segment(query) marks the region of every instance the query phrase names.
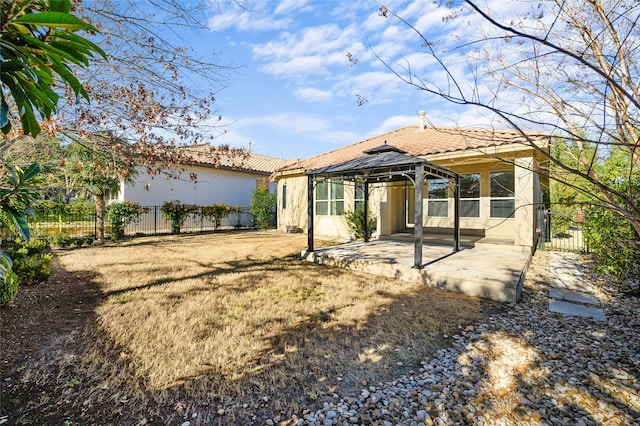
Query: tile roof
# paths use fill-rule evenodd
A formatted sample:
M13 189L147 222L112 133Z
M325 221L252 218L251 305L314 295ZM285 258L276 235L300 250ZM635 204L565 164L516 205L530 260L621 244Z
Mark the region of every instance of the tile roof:
M367 155L363 151L377 147L386 143L405 151L408 155L419 156L426 156L435 154L450 153L496 146L515 145L525 145L529 143L518 132L473 128L433 127L427 127L421 130L416 126L408 126L399 129L303 160L292 160L286 165L277 170L277 172L291 172L295 171L304 172L337 164ZM546 136L539 133L528 133L535 140L542 140Z
M286 166L289 162L283 159L249 152L242 150L235 149L227 150L220 150L219 148L205 145L184 148L190 157L190 163L205 167L254 172L258 172L264 174L270 174L277 170Z

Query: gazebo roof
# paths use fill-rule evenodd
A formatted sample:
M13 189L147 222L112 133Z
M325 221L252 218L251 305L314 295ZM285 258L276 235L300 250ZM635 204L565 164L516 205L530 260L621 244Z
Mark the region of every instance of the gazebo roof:
M426 178L454 178L457 174L449 169L427 161L419 157L409 155L404 151L386 143L363 152L367 155L333 165L309 171L305 173L315 177L351 179L365 179L381 181L389 181L404 180L415 173L416 165L423 164Z

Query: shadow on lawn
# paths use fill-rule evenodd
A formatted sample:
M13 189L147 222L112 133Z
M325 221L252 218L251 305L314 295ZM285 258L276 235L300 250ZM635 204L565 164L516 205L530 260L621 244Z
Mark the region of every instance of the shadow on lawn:
M130 342L118 343L92 318L85 329L69 332L22 372L9 395L14 413L9 413L9 424L78 422L83 423L179 423L188 419L193 424L263 424L265 419L278 415L284 418L306 406L312 407L333 398L332 394L356 398L362 388L395 379L404 374L417 375L422 361L432 359L439 349L450 347L454 341L451 336L494 315L494 319L470 343L457 348L459 355L449 374L459 376L461 383L478 383L473 394L444 397L445 404L473 406L488 419L508 409L516 420L535 420L537 415L553 416L561 420L581 418L595 422L601 421L595 407L602 405L620 419L640 417L636 403L626 398L634 390L624 388L624 379L610 378L616 369L638 378L638 353L617 354L612 342L621 339L637 340L637 335L628 335L638 325L613 312L606 313L620 328L612 329L609 325L586 320L580 337L573 335L566 322L574 320L545 312L545 301L526 295L522 303L507 310L504 305L421 286L403 294L380 290L381 303L360 319L348 320L353 304L342 302L302 315L297 323L265 336L263 349L248 356L245 372L235 379L228 379L216 365L201 365L193 376L178 378L179 384L161 390L149 388L146 378L137 371L136 361L127 355ZM227 273L251 273L231 290L239 293L257 288L266 272L280 271L287 264L286 273L308 277L310 267L318 277L346 273L339 269L303 262L293 256L275 261L246 259L229 262L204 275L221 276ZM160 288L171 281L157 280L140 286L109 292L106 296L116 296L144 289ZM449 411L448 406L438 407L433 396L424 406L406 408L413 410L427 408L434 416ZM516 314L521 318L516 329L503 329L499 318ZM584 374L575 377L563 367L572 362L585 362ZM273 317L266 323L253 325L266 329L284 318ZM193 295L211 291L211 287L199 286L189 290ZM553 338L556 349L553 353L543 350ZM356 414L371 413L365 404ZM597 362L598 356L606 356L609 362ZM27 389L35 389L26 400ZM559 389L566 389L563 396L558 396Z

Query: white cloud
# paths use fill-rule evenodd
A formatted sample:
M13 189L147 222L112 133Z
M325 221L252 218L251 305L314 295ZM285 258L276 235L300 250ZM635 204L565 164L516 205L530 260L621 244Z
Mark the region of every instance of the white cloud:
M305 101L318 102L325 102L331 100L333 97L333 93L330 91L313 88L302 88L295 91L294 95L300 99Z
M307 6L310 0L282 0L275 9L274 14L290 14L295 12L299 12L302 10L310 10Z

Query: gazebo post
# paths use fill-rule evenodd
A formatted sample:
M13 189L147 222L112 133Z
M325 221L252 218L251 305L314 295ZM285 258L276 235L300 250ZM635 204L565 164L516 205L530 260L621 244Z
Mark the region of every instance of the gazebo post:
M307 229L308 245L307 252L310 253L314 251L314 196L313 192L314 188L313 181L314 183L314 175L308 175L307 189L308 195L308 216L307 220L308 224Z
M368 204L369 198L368 194L369 186L369 182L365 178L364 185L364 242L369 242L370 236L369 221L368 223L369 208Z
M460 187L460 176L456 173L454 180L454 251L456 252L460 250Z
M416 164L415 169L415 209L414 232L414 263L413 268L418 269L422 269L423 234L423 186L424 178L423 163L421 162Z

